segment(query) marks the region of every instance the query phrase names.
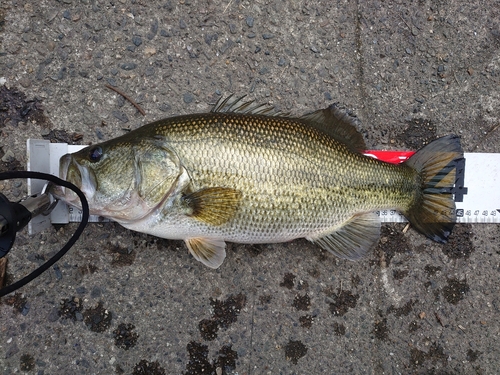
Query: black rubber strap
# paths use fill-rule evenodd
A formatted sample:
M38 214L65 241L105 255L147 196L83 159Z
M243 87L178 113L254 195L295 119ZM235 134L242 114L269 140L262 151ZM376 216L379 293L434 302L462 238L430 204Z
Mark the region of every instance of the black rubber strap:
M0 290L0 297L4 296L20 288L35 279L61 259L74 244L78 239L84 230L89 218L89 208L87 200L81 190L73 184L63 180L53 175L44 173L28 171L11 171L0 173L0 180L20 178L27 178L51 181L57 185L68 188L76 193L80 199L83 213L81 222L73 235L59 252L58 252L46 262L31 273L20 280Z

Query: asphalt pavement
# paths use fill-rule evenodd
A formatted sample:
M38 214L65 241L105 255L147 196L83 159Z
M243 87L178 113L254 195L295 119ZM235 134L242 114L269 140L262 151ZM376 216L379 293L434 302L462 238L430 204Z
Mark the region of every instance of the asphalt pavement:
M0 153L2 170L26 169L26 139L31 138L86 145L109 139L145 124L172 115L209 111L219 97L235 93L298 115L336 104L358 117L358 126L370 149L416 149L440 135L459 134L466 152L500 152L500 4L496 1L318 1L74 0L8 1L0 3ZM384 224L379 245L367 258L357 262L340 260L304 240L272 245L229 245L225 262L218 270L208 269L189 255L183 242L160 239L126 230L115 223L90 223L81 239L59 263L29 285L0 300L0 373L5 374L399 374L496 374L500 368L500 225L491 224L457 224L448 245L436 244L403 224ZM64 244L78 224L56 226L34 236L21 232L8 258L7 282L15 281L41 264ZM14 200L26 194L26 181L0 181L0 190ZM145 111L143 116L126 98L107 86L120 90Z

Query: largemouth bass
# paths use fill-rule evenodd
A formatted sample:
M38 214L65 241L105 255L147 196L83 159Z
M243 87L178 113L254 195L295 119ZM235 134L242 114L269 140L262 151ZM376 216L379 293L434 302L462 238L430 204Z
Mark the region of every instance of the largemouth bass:
M299 117L293 117L273 112L271 108L236 99L219 100L211 112L173 117L151 123L121 136L62 157L60 161L60 176L78 186L88 199L91 213L112 219L129 229L164 238L184 240L190 253L198 260L212 268L218 268L225 258L226 241L241 243L274 243L306 238L341 258L354 260L362 257L377 244L380 234L380 222L375 210L396 209L403 213L414 227L434 241L445 243L455 222L455 205L451 190L455 182L456 167L463 154L458 137L451 135L438 139L424 147L402 165L390 164L362 155L365 145L351 118L333 106ZM58 195L68 203L79 207L77 195L69 191Z

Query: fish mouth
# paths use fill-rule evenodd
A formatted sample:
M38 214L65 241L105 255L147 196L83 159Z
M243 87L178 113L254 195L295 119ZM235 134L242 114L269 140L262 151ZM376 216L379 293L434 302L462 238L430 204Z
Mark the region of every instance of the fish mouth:
M75 161L71 154L67 154L61 157L60 162L59 174L61 179L71 183L83 192L87 200L91 200L96 191L96 181L95 176L91 170ZM52 186L50 192L57 198L67 203L77 207L81 207L81 203L76 193L69 189L58 186Z

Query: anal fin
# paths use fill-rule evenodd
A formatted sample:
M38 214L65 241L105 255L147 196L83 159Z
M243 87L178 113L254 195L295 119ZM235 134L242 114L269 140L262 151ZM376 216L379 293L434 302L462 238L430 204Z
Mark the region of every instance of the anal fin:
M207 238L191 238L184 240L187 246L189 251L193 256L197 260L201 262L207 266L214 269L218 268L223 262L226 256L226 252L225 250L226 244L223 240L219 239Z
M355 215L342 226L333 232L318 238L306 238L322 248L341 258L351 260L358 260L365 256L377 243L380 237L380 220L376 213L370 212Z

